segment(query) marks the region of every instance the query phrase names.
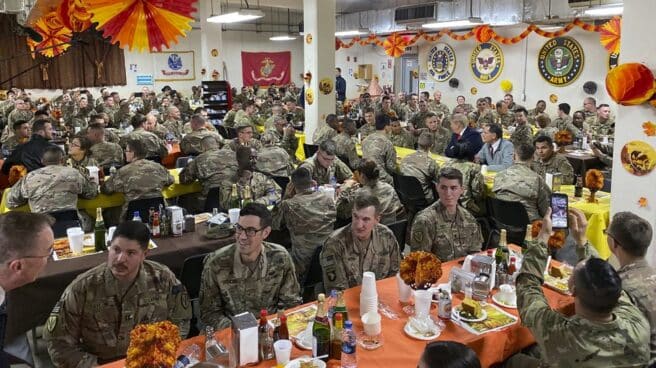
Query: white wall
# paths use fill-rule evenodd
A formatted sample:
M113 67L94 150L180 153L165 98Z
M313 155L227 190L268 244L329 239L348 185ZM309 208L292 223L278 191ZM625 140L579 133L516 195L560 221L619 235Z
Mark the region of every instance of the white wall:
M353 74L357 72L359 64L372 64L373 72L374 76L378 76L381 88L387 85L392 86L394 83L394 69L395 59L386 55L384 49L381 47L369 45L364 47L357 44L348 49L341 48L335 52L335 66L341 68L343 77L345 78L347 87L346 98L355 98L359 96L358 89L358 85L369 86L369 80L353 78ZM351 40L343 40L346 44Z

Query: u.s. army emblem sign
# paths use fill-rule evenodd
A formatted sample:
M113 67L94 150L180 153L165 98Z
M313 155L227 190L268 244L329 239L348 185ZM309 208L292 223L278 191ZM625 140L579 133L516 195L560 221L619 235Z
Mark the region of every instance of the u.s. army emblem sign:
M564 86L568 85L577 79L581 73L584 65L584 54L581 45L574 39L570 37L558 37L547 41L539 51L538 60L538 67L540 75L549 83L555 86Z

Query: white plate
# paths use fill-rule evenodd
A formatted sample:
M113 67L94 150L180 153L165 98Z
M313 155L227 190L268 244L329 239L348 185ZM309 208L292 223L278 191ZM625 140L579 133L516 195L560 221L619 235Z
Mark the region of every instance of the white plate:
M404 327L403 331L409 336L416 339L421 340L428 341L433 340L440 336L441 331L436 334L427 336L428 335L418 333L413 327L412 328L409 321Z
M288 368L299 368L301 362L306 362L312 360L312 358L308 357L300 357L289 362L283 367ZM324 368L326 367L326 363L321 360L314 360L314 363L315 367L320 368Z
M294 339L295 344L300 348L306 350L312 350L312 343L311 345L312 340L311 336L307 337L307 329L302 331L294 338Z
M460 315L460 311L461 309L459 305L458 307L452 309L452 317L461 321L466 322L479 322L483 321L488 318L487 317L487 312L483 309L481 309L481 317L473 319L467 318Z
M516 304L512 305L511 304L507 304L503 302L497 297L500 294L494 294L492 297L493 302L498 305L505 308L513 309L517 309L517 305Z

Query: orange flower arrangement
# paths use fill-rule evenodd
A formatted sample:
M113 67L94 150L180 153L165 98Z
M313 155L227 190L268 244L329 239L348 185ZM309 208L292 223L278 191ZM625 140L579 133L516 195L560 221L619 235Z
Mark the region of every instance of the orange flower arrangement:
M590 196L588 199L589 202L592 203L596 202L595 196L595 192L603 188L604 182L604 177L603 173L599 170L595 169L591 169L586 172L585 179L585 186L591 191Z
M554 249L559 249L563 247L566 238L566 234L565 230L559 229L560 230L555 230L548 240L547 244L549 248ZM537 238L538 235L541 229L543 224L542 220L535 220L532 222L531 233L533 238Z
M178 327L169 321L163 321L154 323L137 325L130 333L130 344L127 351L126 368L145 368L150 367L154 368L167 367L172 367L175 362L177 349L181 341L179 333Z
M441 261L434 254L423 251L415 251L405 256L400 265L400 276L406 284L410 285L413 289L426 289L439 280L442 274Z
M554 140L559 147L563 147L572 144L573 140L573 137L570 131L566 130L560 130L554 134Z

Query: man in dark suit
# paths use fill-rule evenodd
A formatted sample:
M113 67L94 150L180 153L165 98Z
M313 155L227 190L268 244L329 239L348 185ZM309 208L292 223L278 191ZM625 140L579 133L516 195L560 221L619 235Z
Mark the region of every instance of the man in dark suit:
M466 156L471 161L473 161L475 156L480 150L483 145L482 139L480 133L476 130L468 126L468 120L466 116L462 114L454 114L450 122L450 127L453 134L449 143L445 151L445 156L452 158Z
M336 69L336 73L335 90L337 95L336 97L337 101L345 102L346 87L346 83L345 79L341 76L341 68L337 67Z
M32 128L32 135L29 141L21 145L17 146L10 156L6 159L2 167L3 174L9 174L11 167L17 165L24 165L29 173L44 166L41 161L43 154L47 148L53 145L50 141L52 137L53 128L49 120L41 119L34 122Z

